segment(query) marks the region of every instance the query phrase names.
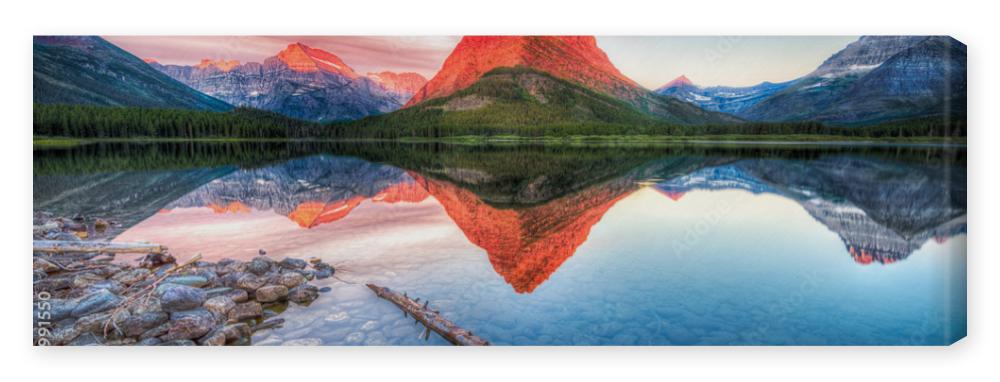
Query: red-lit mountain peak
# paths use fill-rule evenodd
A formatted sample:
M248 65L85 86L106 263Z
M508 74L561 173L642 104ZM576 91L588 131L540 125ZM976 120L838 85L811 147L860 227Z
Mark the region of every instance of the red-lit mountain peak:
M692 86L693 84L690 79L687 78L686 75L681 75L662 86L655 91L659 91L686 86Z
M622 74L610 61L604 51L599 48L593 36L465 36L445 61L440 71L408 102L407 107L429 99L446 96L471 85L484 74L495 68L523 66L542 71L563 79L578 83L591 89L625 99L633 99L646 92L639 85Z
M214 67L224 72L228 72L241 64L238 60L222 60L202 59L200 63L193 67L200 69L205 69L210 67Z
M427 82L427 79L418 73L410 72L405 72L399 73L388 71L383 71L376 73L368 73L367 76L380 84L384 87L398 93L413 94L420 90Z
M358 74L338 57L331 53L320 49L312 48L301 43L294 43L288 45L285 49L278 53L277 58L286 64L290 69L300 72L312 72L323 71L340 74L350 78L357 78Z

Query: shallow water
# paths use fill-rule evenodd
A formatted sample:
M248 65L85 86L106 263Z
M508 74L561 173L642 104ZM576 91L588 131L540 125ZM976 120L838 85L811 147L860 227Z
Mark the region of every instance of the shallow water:
M680 146L658 147L468 146L382 144L105 144L35 152L35 210L110 217L122 223L117 240L163 243L180 259L201 253L206 259L250 258L265 248L272 257L319 257L338 267L337 278L314 282L333 289L308 306L288 305L283 327L257 333L252 342L263 345L310 337L331 345L446 344L440 337L420 338L422 329L388 302L377 299L362 283L377 283L430 301L444 316L496 344L534 345L819 344L947 344L965 336L966 193L965 149L921 147L824 147Z

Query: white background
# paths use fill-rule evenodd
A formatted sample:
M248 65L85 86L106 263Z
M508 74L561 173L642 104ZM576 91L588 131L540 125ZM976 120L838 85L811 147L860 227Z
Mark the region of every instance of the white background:
M999 11L985 2L945 0L877 1L729 1L645 2L620 0L595 2L534 0L353 2L259 1L179 0L106 2L78 0L74 1L7 1L0 9L3 41L0 140L2 160L2 230L0 294L8 308L1 315L0 362L8 380L229 380L238 378L288 381L295 378L344 381L435 379L511 380L628 380L639 378L661 380L807 380L812 381L997 379L998 350L997 277L997 227L991 215L997 213L996 197L987 190L997 189L997 97ZM715 35L948 34L969 45L969 337L948 348L502 348L480 349L436 348L169 348L34 348L30 346L29 237L31 209L31 36L35 34L315 34L449 35L464 34Z

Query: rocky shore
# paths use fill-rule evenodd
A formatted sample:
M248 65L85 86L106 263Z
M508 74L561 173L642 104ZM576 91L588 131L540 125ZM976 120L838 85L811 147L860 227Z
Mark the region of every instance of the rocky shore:
M199 256L180 264L167 252L139 255L134 265L115 260L115 254L76 252L55 253L37 252L33 253L33 343L37 345L248 345L254 332L279 326L285 321L278 316L288 304L308 305L324 291L309 282L333 276L335 268L317 259L274 258L261 249L260 254L248 262L226 259L215 262L201 261ZM54 221L36 227L35 238L67 242L82 241L75 232L94 232L92 224L81 223L72 225Z

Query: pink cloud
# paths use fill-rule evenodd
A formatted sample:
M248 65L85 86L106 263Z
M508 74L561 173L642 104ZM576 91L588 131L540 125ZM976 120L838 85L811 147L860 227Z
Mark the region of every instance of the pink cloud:
M141 58L153 58L162 63L192 65L205 58L215 59L238 60L242 62L261 62L266 58L275 55L291 43L298 42L334 53L360 73L388 70L399 72L410 71L419 73L428 78L433 76L460 38L453 36L425 37L359 36L103 36L109 41Z

